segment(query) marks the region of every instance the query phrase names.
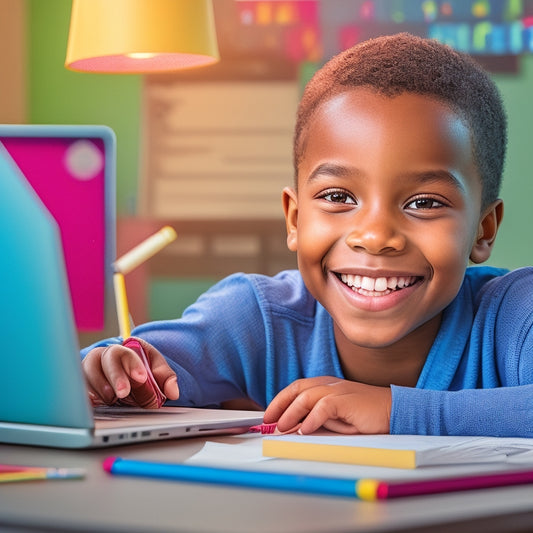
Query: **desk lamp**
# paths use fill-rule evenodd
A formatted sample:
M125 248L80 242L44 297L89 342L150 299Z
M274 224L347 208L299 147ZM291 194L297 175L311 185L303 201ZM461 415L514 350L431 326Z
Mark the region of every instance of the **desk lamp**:
M65 66L68 70L96 73L125 73L136 74L164 72L212 64L219 60L212 0L73 0Z

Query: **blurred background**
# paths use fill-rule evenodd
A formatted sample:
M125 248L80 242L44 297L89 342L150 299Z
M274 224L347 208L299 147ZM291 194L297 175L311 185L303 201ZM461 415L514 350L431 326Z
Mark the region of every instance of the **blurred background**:
M294 114L303 85L320 65L336 53L368 37L405 31L438 39L472 55L490 71L503 96L509 119L509 145L502 196L506 204L505 219L490 264L511 268L533 264L533 40L533 0L452 0L447 1L391 0L213 0L221 61L216 65L169 74L131 75L90 74L68 71L64 66L71 7L71 0L0 0L0 124L101 124L111 127L117 135L117 255L124 252L167 223L175 227L179 238L127 278L133 320L138 323L150 319L179 317L183 309L216 280L234 271L273 273L295 266L295 257L286 250L284 225L280 199L283 186L293 183L291 154Z

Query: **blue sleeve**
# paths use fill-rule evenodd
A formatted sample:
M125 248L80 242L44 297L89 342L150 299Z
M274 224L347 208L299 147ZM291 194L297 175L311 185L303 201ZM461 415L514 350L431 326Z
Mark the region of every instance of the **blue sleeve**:
M394 434L461 435L475 435L512 437L533 437L533 385L487 389L468 389L457 391L439 391L392 386L392 403L390 432Z
M487 283L479 294L476 315L469 345L471 350L475 347L479 363L478 376L479 388L465 388L461 390L430 390L392 386L391 433L443 435L473 435L533 437L533 269L526 268L517 270ZM483 389L483 381L494 384ZM466 352L465 357L475 357L472 353Z
M250 398L260 405L264 405L265 373L265 336L263 319L252 284L246 275L236 274L219 282L200 297L194 304L187 308L180 319L150 322L134 328L131 335L144 339L160 351L177 375L181 398L171 404L189 406L214 407L227 400L243 398ZM116 338L103 341L100 346L122 341ZM87 354L88 348L82 351L82 355Z

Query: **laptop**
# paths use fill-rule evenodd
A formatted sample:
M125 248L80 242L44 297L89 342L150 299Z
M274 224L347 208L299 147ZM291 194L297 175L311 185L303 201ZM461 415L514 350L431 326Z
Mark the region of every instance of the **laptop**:
M0 442L5 443L68 448L90 448L211 434L240 433L262 422L262 412L194 408L166 407L156 410L111 407L95 412L90 403L81 365L79 346L60 233L57 223L0 141L0 248L2 256L0 263L0 336L2 385L0 389Z

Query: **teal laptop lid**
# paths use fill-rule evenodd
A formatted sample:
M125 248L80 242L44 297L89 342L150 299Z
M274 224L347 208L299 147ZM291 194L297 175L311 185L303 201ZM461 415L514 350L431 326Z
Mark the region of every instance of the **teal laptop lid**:
M0 264L0 279L2 366L3 383L0 389L0 420L4 422L51 425L75 428L90 428L92 423L91 409L85 394L79 392L86 389L80 368L78 343L67 281L60 236L57 224L4 148L0 143L0 249L3 255ZM0 432L5 433L9 428L3 427Z

